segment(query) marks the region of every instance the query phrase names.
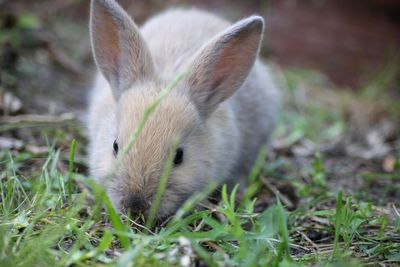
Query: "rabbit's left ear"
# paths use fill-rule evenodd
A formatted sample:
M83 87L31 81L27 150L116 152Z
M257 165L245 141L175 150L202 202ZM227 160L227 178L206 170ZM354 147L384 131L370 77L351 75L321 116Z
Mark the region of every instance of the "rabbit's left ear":
M256 16L252 16L238 22L211 40L203 46L195 57L189 70L189 74L186 80L190 92L190 96L201 114L206 117L210 114L217 108L218 104L230 97L240 88L250 71L258 54L260 43L262 37L264 21L262 17Z
M115 0L91 0L90 26L91 42L95 60L98 67L110 84L114 95L117 99L124 91L132 86L134 82L152 77L154 73L153 62L149 50L136 25L126 12L119 6Z

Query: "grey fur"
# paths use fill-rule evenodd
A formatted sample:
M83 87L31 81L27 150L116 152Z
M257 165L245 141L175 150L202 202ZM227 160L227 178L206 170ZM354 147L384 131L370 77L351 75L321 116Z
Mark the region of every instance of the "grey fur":
M96 62L103 73L97 76L89 106L90 168L92 176L107 188L107 192L116 208L123 209L124 199L134 195L151 203L153 199L172 139L179 136L184 153L184 163L173 169L169 179L169 186L164 194L158 216L162 217L175 211L186 198L202 188L212 180L243 184L261 148L267 145L279 107L280 97L269 71L257 58L263 27L262 17L253 16L240 21L234 25L209 13L193 9L174 9L153 17L138 31L133 22L113 0L92 0L91 36ZM147 106L153 102L159 92L163 88L180 73L188 70L190 74L174 88L161 103L144 127L143 131L123 162L121 169L109 179L115 160L112 149L113 140L117 139L121 147L125 144L135 129ZM119 35L127 32L136 38L123 39L122 49L126 55L141 55L122 61L117 69L108 62L98 58L105 48L98 42L93 31L101 31L95 25L100 18L105 19L117 18L119 22L113 26ZM95 5L101 6L106 12L96 14ZM146 66L144 74L136 70L137 66ZM120 86L121 82L112 82L116 76L125 86Z

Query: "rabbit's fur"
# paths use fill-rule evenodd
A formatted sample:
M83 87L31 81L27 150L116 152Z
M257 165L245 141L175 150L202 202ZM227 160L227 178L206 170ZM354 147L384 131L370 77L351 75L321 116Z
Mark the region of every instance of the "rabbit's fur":
M171 214L192 194L201 190L212 180L243 183L254 163L260 149L267 144L279 108L279 94L266 67L257 58L263 30L263 18L253 15L233 25L211 14L194 9L184 10L178 9L168 11L152 18L139 29L114 0L92 0L90 26L92 46L95 60L100 71L91 94L89 110L90 160L90 172L97 182L104 185L115 207L120 210L128 209L146 212L151 204L159 185L159 180L167 159L171 143L175 138L179 138L179 146L183 151L183 162L172 169L158 212L158 218ZM120 168L113 173L118 156L113 154L113 143L116 139L120 151L128 143L147 107L154 102L159 92L180 74L186 72L185 76L164 98L146 123L137 140L122 161Z

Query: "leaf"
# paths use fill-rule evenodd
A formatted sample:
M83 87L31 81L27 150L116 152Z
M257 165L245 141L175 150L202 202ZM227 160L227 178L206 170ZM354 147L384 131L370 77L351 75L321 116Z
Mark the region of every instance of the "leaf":
M37 29L40 27L40 23L39 18L31 14L23 14L18 17L17 26L18 27L22 29Z

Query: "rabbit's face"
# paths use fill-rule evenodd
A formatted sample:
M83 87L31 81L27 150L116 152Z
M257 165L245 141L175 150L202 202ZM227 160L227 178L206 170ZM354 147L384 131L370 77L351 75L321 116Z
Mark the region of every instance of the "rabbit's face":
M153 202L159 186L160 179L170 153L170 149L174 148L172 167L158 212L158 218L173 213L193 192L202 188L212 174L210 173L212 161L209 144L205 140L203 132L203 123L196 109L187 96L178 92L170 92L161 102L145 123L139 135L128 151L124 154L124 149L129 143L140 124L146 109L155 101L157 95L156 90L149 89L149 84L146 89L136 88L127 91L121 96L117 105L115 127L115 136L113 140L109 140L109 153L115 155L115 161L121 161L120 166L108 181L107 186L108 193L115 207L120 210L127 210L146 213ZM172 147L175 140L179 143L176 147Z

